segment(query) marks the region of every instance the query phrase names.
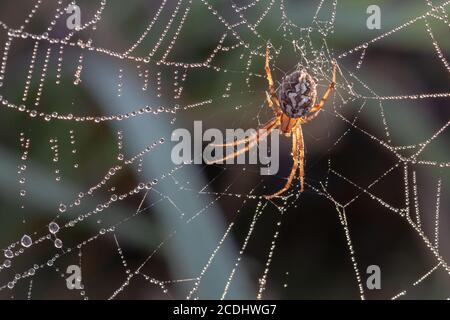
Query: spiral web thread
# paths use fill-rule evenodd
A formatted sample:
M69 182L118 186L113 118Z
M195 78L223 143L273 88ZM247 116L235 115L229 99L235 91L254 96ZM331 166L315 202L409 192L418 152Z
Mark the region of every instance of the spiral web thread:
M427 253L433 257L435 264L423 274L419 274L410 287L418 286L440 269L450 275L450 267L439 250L441 205L446 199L446 173L450 163L421 157L425 150L448 131L448 120L417 144L397 146L391 137L391 128L385 114L392 101L413 101L432 100L449 101L450 92L422 92L397 95L385 95L372 89L358 75L373 46L412 27L424 28L429 37L429 46L444 71L450 75L450 65L431 24L438 23L450 28L448 13L450 0L439 4L426 0L422 13L375 37L344 52L335 52L327 43L332 39L341 2L320 0L310 23L300 26L291 21L284 0L256 0L240 4L225 2L230 17L224 17L214 3L204 0L162 0L149 18L146 27L124 51L97 46L91 37L101 30L105 12L113 5L110 1L101 0L81 29L62 35L54 30L56 25L65 19L65 9L71 3L61 0L54 3L54 15L44 33L33 33L31 25L35 16L42 10L45 1L37 0L20 27L13 27L0 20L0 29L5 40L1 54L0 79L0 103L4 114L14 112L51 126L57 122L97 124L132 120L136 118L169 115L174 129L177 121L184 114L200 110L205 115L218 105L225 106L238 117L243 114L254 119L256 124L264 124L269 113L261 85L265 76L261 67L267 44L270 50L272 68L279 73L276 57L288 49L296 54L298 63L306 67L319 81L322 90L330 80L332 59L338 63L338 86L323 112L347 128L342 135L332 137L334 142L328 152L328 170L323 181L306 181L307 189L333 205L344 233L357 287L361 298L366 298L365 285L352 238L351 226L348 221L348 208L361 197L368 196L372 203L398 216L422 242ZM94 184L74 194L71 201L59 204L54 215L45 227L27 235L17 234L10 243L2 244L5 257L0 272L0 291L15 290L19 283L28 282L28 298L33 298L33 283L43 269L53 269L64 278L64 267L58 260L67 255L78 255L81 268L84 248L101 239L113 242L125 270L125 281L106 298L117 298L135 281L147 281L160 289L162 294L171 296L170 287L181 283L188 284L187 299L196 299L204 277L213 266L223 244L230 237L243 207L253 207L254 212L222 292L217 298L226 298L249 244L254 238L258 221L269 207L279 212L272 234L264 234L272 239L267 250L266 261L257 285L256 299L263 298L269 281L282 225L289 213L302 205L297 180L281 200L267 201L257 189L264 183L262 179L252 188L243 192L233 192L237 178L220 191L209 188L216 179L230 169L226 166L200 190L190 188L189 181L179 180L176 175L189 165L173 165L169 171L156 173L151 181L142 180L143 163L171 138L164 136L135 154L127 157L123 149L127 142L123 130L117 130L117 164L105 168L103 176ZM161 202L169 203L186 226L201 218L222 199L230 198L241 201L241 208L233 213L234 219L227 226L201 270L184 279L162 280L151 277L143 270L177 233L176 229L170 232L136 269L129 267L117 230L140 215L148 213ZM166 102L159 105L134 106L126 113L101 115L68 113L43 107L41 102L49 82L63 87L64 63L77 66L71 70L71 86L79 86L88 67L86 61L92 55L133 66L142 90ZM395 159L395 163L368 184L360 184L343 174L333 163L333 150L355 132L367 137L371 143L379 146ZM172 59L185 26L190 20L193 9L205 12L217 22L221 35L205 60L196 62L185 62ZM77 244L69 247L57 237L59 233L108 214L108 209L129 198L140 199L139 205L131 215L98 229L96 234L79 240ZM12 69L9 62L14 59L14 47L17 42L31 42L29 63L26 67L21 97L15 101L5 92ZM195 86L190 76L195 72L213 72L226 80L222 92L185 104L181 103L187 89ZM371 190L396 170L402 171L404 203L400 206L392 205ZM34 196L26 191L28 155L33 146L33 134L24 129L20 135L17 149L20 156L18 170L19 200ZM423 167L436 168L440 174L436 182L434 207L425 209L420 203L418 172ZM160 191L158 185L162 181L172 184L179 192L209 199L197 212L186 214L182 209L183 205ZM51 242L54 250L46 252L47 258L22 269L15 269L15 260L27 255L45 242ZM338 200L328 188L329 179L338 179L352 186L358 191L354 197L345 202ZM141 181L121 194L115 194L114 177L126 170L133 170ZM371 128L358 121L369 106L377 106L384 135L373 134ZM60 147L62 136L49 140L55 184L64 181L64 176L59 167ZM281 44L267 38L259 27L271 16L280 18L278 32ZM86 198L107 190L112 193L107 200L86 211L78 210ZM126 94L127 71L126 67L117 69L117 100ZM83 170L76 161L77 146L80 142L75 129L68 132L74 160L73 170ZM422 227L421 218L434 212L434 234L427 233ZM225 56L240 54L240 66L224 66ZM67 50L78 51L76 60L68 62ZM253 94L253 100L235 103L248 92ZM150 40L157 24L162 25L162 32ZM346 68L349 57L357 57L355 65ZM408 296L408 287L391 298ZM89 297L88 287L79 292L84 299ZM345 112L350 105L358 105L357 111ZM234 85L235 77L246 86ZM138 49L145 45L147 54Z

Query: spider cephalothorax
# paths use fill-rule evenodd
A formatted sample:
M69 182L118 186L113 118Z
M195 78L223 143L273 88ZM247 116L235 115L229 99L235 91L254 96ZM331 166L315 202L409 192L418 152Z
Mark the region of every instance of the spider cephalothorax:
M305 69L299 69L286 76L283 80L278 90L278 98L280 103L280 107L287 116L294 118L304 117L308 114L310 109L314 106L317 94L316 85L314 80Z
M292 151L293 165L289 176L283 188L271 195L265 196L267 200L279 196L289 189L295 176L299 171L300 187L300 192L304 191L304 147L302 130L301 126L313 120L322 108L335 87L336 83L336 64L333 60L332 67L332 79L327 89L318 103L316 103L316 83L309 73L305 69L300 68L288 75L283 79L280 87L276 91L269 64L269 50L267 46L265 69L269 87L266 93L267 102L274 112L275 117L265 125L255 134L248 138L246 138L227 144L217 146L244 146L244 147L221 159L214 161L216 163L239 155L256 146L259 141L267 137L275 128L279 128L282 134L288 137L292 137Z

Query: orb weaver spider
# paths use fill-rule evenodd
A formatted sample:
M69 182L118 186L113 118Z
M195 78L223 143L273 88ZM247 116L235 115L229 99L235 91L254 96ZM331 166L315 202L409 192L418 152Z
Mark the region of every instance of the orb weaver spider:
M280 196L289 189L298 169L300 182L300 192L304 191L304 146L303 135L301 125L305 124L315 119L334 89L336 84L336 62L333 60L332 80L320 101L316 105L317 87L316 83L310 74L305 69L300 68L284 77L278 90L274 88L274 83L269 63L269 49L267 46L265 60L265 70L268 83L268 91L266 91L266 99L269 106L274 112L275 117L257 131L257 133L249 137L230 143L220 146L236 146L248 143L246 147L239 150L215 162L226 160L230 158L234 158L256 146L260 140L268 136L274 129L279 128L284 136L289 137L292 135L292 151L293 165L289 176L283 188L273 194L264 196L267 200Z

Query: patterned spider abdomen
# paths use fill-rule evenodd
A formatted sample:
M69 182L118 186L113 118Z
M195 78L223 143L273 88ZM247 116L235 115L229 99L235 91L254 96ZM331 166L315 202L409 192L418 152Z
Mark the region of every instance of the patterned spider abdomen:
M279 89L278 94L281 108L285 114L291 118L298 118L306 116L315 103L317 94L315 81L304 69L300 69L286 76L283 80Z

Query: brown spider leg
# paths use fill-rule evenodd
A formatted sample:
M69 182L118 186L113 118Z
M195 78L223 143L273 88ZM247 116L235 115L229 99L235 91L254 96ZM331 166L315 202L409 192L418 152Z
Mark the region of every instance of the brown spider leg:
M297 140L299 152L298 154L299 160L299 169L300 189L300 193L304 191L304 143L302 129L300 124L296 125L295 134L297 136Z
M265 67L266 77L268 82L269 88L269 92L266 91L266 98L268 102L269 106L274 112L277 116L281 113L279 100L278 99L276 95L276 91L274 87L274 83L271 71L269 61L270 63L269 56L269 48L267 45L266 50ZM274 104L275 104L277 108L274 108Z
M267 80L268 80L269 90L270 95L274 94L275 93L274 84L273 80L269 63L269 48L267 45L266 49L266 53L265 68Z
M274 95L272 96L266 91L265 90L266 95L266 99L269 106L275 114L276 115L278 116L282 113L280 105L278 98ZM276 107L275 109L274 105L275 103Z
M301 124L305 124L311 121L317 117L319 113L320 110L318 110L318 111L311 115L306 117L301 120Z
M299 151L298 134L294 134L292 140L292 157L294 162L292 167L291 172L286 183L284 187L275 193L271 195L265 195L264 197L269 200L282 194L289 189L292 183L293 178L294 178L296 173L299 166ZM299 126L296 127L299 128Z
M266 91L265 90L266 95L266 99L268 104L271 109L273 109L273 101L271 99L270 94Z
M334 61L333 63L332 82L329 84L328 88L322 98L319 103L314 106L309 112L311 113L315 113L321 109L323 107L329 96L333 91L335 87L336 83L336 64Z
M224 147L235 146L247 143L253 141L254 139L258 139L259 136L261 131L264 132L262 131L268 130L278 122L278 118L274 118L264 125L263 127L259 128L257 132L249 137L237 140L236 141L224 144L209 144L213 147Z
M261 140L268 136L275 128L277 124L277 121L273 121L272 125L260 135L258 135L256 139L251 140L249 144L245 147L241 149L236 151L229 155L220 159L213 161L209 161L205 163L209 164L212 164L222 162L227 160L231 158L234 158L241 154L246 152L256 146L260 140Z

